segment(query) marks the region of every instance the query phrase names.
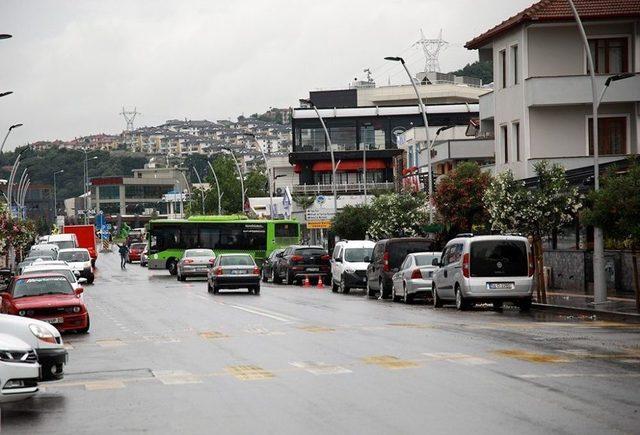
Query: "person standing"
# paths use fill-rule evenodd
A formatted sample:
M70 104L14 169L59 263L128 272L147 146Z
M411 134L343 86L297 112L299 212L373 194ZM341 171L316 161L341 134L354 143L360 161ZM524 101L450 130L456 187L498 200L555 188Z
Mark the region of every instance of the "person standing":
M123 245L118 245L119 247L119 251L121 258L121 269L125 271L129 252L129 249L125 243L121 244Z

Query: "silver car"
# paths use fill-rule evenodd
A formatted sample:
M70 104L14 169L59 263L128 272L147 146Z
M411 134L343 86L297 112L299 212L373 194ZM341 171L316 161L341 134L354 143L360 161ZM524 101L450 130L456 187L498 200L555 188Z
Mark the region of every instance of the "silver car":
M399 271L392 276L392 300L397 301L401 300L405 303L411 303L416 296L423 297L431 296L432 284L432 276L437 267L433 265L434 259L439 260L442 252L422 252L408 254L399 269Z
M213 250L209 249L187 249L177 265L177 281L185 281L187 277L206 277L216 258Z
M433 274L433 307L441 307L444 301L454 301L457 309L462 310L470 308L476 303L492 303L496 309L501 308L504 302L515 303L523 312L530 309L532 301L534 266L534 259L531 247L526 237L493 235L489 236L469 236L454 238L446 244L438 265L441 267Z

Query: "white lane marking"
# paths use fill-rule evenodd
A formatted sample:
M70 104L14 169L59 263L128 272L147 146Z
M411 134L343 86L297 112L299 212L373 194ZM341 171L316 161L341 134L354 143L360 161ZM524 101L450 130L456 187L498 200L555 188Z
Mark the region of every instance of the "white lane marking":
M326 375L341 374L352 373L352 371L348 369L341 366L332 365L321 362L310 362L290 362L290 365L304 370L315 375Z
M277 315L264 312L263 311L242 306L230 304L224 304L224 305L238 309L243 311L262 316L266 317L283 322L288 323L293 321L297 319L291 318L284 318L285 315L279 314Z
M606 378L640 378L640 373L552 373L550 374L529 374L519 375L520 378L530 379L547 378L578 378L583 377Z
M422 353L426 356L433 360L442 360L453 363L467 365L478 365L495 364L495 362L487 359L473 356L461 353L435 352L437 353Z

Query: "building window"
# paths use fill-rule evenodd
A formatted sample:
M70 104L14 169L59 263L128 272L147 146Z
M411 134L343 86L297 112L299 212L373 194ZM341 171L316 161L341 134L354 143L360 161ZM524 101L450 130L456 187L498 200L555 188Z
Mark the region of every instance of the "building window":
M298 130L297 147L297 151L326 151L325 140L325 135L324 131L321 127L319 128L302 128Z
M507 84L507 73L506 54L506 50L501 50L499 53L499 64L500 72L499 70L500 87L502 88L506 88Z
M361 148L362 150L365 146L367 150L376 149L385 149L386 143L386 130L387 128L386 123L380 120L376 120L370 122L360 123L360 138Z
M500 126L500 139L503 150L503 155L505 164L509 162L509 151L508 130L507 125L502 125L504 126Z
M334 150L341 151L357 150L356 133L356 129L355 122L353 122L352 125L336 126L329 127L329 132Z
M627 146L627 117L598 117L598 129L599 155L611 155L626 154ZM593 118L589 118L588 126L589 148L589 155L593 155Z
M516 161L521 161L521 160L520 138L519 133L520 135L519 122L514 122L512 125L513 142L515 146L515 151Z
M600 39L590 39L589 42L590 49L594 64L596 74L612 74L628 72L628 38L602 38Z
M519 83L518 60L518 45L514 45L512 46L511 47L511 72L513 79L513 84L516 85Z
M409 146L407 151L408 157L407 167L409 168L413 166L414 166L414 150L413 146Z
M119 185L103 185L99 186L99 195L100 199L119 199Z

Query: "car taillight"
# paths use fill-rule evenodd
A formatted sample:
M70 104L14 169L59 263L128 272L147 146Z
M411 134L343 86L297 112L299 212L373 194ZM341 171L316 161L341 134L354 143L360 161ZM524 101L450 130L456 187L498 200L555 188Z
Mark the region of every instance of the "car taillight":
M304 257L300 255L292 255L290 258L292 262L295 262L302 261Z
M329 261L331 257L330 255L326 254L327 255L322 255L321 258L322 261Z
M385 251L383 255L383 271L387 272L390 270L389 261L389 252L387 251Z
M260 269L256 266L255 268L254 266L253 273L255 275L259 275L260 273Z
M215 270L215 275L223 275L223 269L221 267L217 267Z
M414 269L411 276L411 279L422 279L422 274L420 270L421 269Z
M534 254L532 249L529 255L528 270L528 276L531 277L534 275L535 271L535 259Z
M186 264L190 264L194 262L192 259L185 259L184 262Z
M470 258L469 253L465 253L463 256L462 267L462 271L463 275L465 278L469 278L470 274Z

